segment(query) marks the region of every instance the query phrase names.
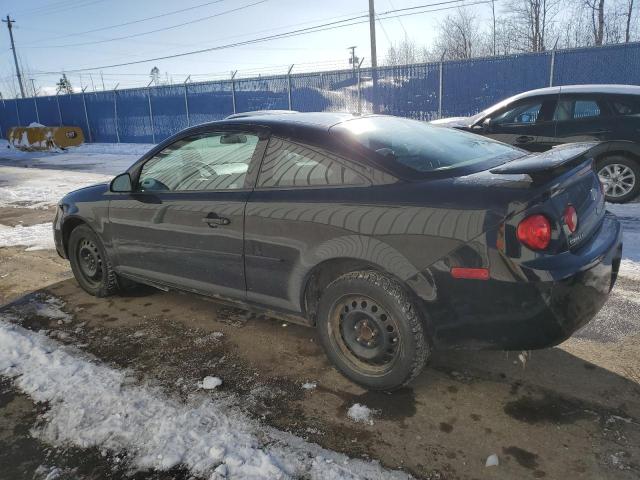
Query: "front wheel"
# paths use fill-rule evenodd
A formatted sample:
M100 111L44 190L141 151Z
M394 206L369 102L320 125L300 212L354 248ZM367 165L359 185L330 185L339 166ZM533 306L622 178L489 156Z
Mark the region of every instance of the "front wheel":
M71 232L69 239L69 258L72 270L76 279L81 287L90 294L97 297L105 297L118 292L118 284L117 277L112 267L103 245L97 234L87 225L80 225Z
M629 201L636 197L640 191L640 166L637 162L625 157L615 155L602 159L597 163L598 175L604 187L606 201L614 203L624 203Z
M328 286L320 299L318 315L318 326L320 338L327 355L340 372L351 380L370 390L394 390L407 384L419 374L430 356L430 349L421 320L414 304L402 286L392 278L375 271L359 271L343 275Z

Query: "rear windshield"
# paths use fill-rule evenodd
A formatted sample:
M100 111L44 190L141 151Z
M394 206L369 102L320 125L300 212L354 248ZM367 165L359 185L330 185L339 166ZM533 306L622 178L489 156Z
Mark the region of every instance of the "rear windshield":
M388 116L373 116L343 122L331 128L332 134L338 134L346 140L353 139L363 147L413 170L422 173L451 171L455 169L473 166L488 168L522 156L524 154L522 150L481 136L445 127L435 126L424 122Z

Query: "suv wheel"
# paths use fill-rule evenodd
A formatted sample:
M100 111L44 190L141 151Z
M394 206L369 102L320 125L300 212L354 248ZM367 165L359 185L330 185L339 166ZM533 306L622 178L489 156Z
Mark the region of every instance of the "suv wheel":
M81 287L90 294L97 297L105 297L118 292L118 281L101 241L94 231L86 225L80 225L71 232L69 239L69 258L72 270L76 279Z
M330 284L320 299L318 315L319 335L326 353L335 366L349 379L371 390L394 390L407 384L419 374L430 356L430 348L426 338L422 322L415 306L402 286L394 280L380 273L372 271L360 271L345 274Z
M614 155L614 156L607 157L597 163L598 175L604 187L606 201L614 203L624 203L629 201L636 197L640 191L640 165L636 162L626 157Z

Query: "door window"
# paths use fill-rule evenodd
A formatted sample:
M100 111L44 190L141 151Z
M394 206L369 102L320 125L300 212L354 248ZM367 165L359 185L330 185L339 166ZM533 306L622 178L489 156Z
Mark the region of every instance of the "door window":
M508 109L492 119L492 125L513 124L533 124L537 122L540 112L542 108L543 102L538 100L539 101L530 101L519 104Z
M565 121L599 117L603 114L598 101L594 99L561 99L558 104L554 113L554 121Z
M255 134L227 133L214 133L183 139L172 144L147 161L142 168L138 183L138 191L201 191L239 189L244 188L245 178L259 139Z
M270 141L262 164L258 182L259 187L266 188L357 185L365 184L364 178L354 171L346 166L344 161L327 152L314 149L274 137Z
M640 97L624 96L626 97L616 97L611 99L611 103L614 113L621 116L632 115L636 115L640 114Z

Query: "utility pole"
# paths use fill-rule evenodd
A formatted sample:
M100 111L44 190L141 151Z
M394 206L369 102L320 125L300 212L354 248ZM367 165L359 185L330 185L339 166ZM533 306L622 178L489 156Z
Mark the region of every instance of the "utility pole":
M22 98L25 98L25 93L18 61L12 31L12 26L15 21L11 19L9 15L7 15L6 19L3 19L2 22L7 23L8 28L10 37L11 47L15 64L16 72L17 77L20 88Z
M376 40L375 11L374 0L369 0L369 16L370 32L371 54L372 80L373 85L372 108L373 113L378 113L377 96L377 63Z
M351 57L349 62L352 66L352 70L355 77L356 68L358 61L357 57L355 56L355 52L356 46L352 46L347 48L347 49L351 51Z

